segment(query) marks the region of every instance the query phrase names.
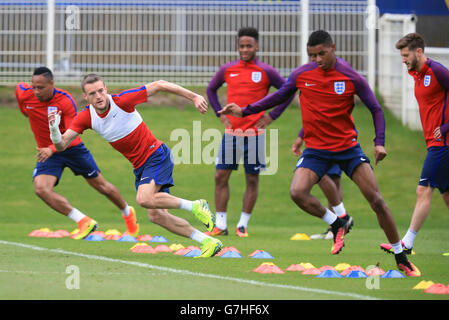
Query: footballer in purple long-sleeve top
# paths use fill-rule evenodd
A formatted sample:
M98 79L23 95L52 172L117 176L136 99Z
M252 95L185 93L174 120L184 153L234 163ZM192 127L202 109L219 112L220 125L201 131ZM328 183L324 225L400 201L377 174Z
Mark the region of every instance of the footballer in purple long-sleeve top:
M438 188L447 207L449 208L449 149L447 139L447 134L449 130L449 70L439 63L427 58L424 53L425 46L423 37L415 32L406 35L397 42L396 47L400 52L403 61L407 67L409 73L415 80L414 92L418 103L423 132L427 147L427 153L416 191L417 197L416 203L409 228L401 242L405 251L411 253L416 235L429 215L431 204L433 189ZM387 252L391 252L389 244L380 244L381 248Z
M273 67L258 60L255 55L258 50L258 31L253 28L241 28L238 33L238 47L240 59L222 65L210 82L207 89L207 96L212 107L225 126L225 131L216 161L215 187L216 213L216 228L209 234L214 235L227 235L227 205L229 198L229 180L232 170L237 170L239 161L243 157L246 181L246 186L241 217L237 225L236 234L241 237L248 237L247 224L258 196L258 175L265 167L265 141L264 128L274 120L278 118L294 98L295 92L268 114L262 111L244 118L235 117L231 115L218 115L222 108L217 95L217 91L223 84L227 83L227 103L234 103L240 107L244 107L249 104L258 101L267 95L271 86L279 88L285 83L285 79Z
M420 271L409 261L403 250L392 213L379 191L378 185L368 158L363 152L357 141L357 133L351 113L354 107L354 95L358 95L371 112L375 128L374 153L376 164L387 155L384 147L385 135L384 137L385 125L383 112L367 82L344 61L335 56L335 45L329 33L321 29L312 33L308 39L307 50L311 62L293 71L286 83L277 91L263 99L241 110L233 104L224 107L220 114L231 113L235 115L243 115L263 110L280 103L289 95L300 89L300 102L306 147L297 164L290 188L291 198L300 208L312 215L320 218L331 226L333 237L332 254L338 254L345 244L345 236L349 231L353 223L353 219L344 220L322 205L318 199L311 194L311 189L335 162L357 185L375 213L379 224L383 230L393 250L398 268L411 277L421 276Z

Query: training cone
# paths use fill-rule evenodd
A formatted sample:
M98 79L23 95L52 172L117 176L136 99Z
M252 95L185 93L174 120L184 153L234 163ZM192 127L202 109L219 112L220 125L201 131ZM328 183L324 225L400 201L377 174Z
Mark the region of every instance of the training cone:
M103 238L106 240L119 240L121 237L121 235L110 234L108 235L107 235Z
M418 289L422 289L424 290L428 288L434 284L434 282L432 281L424 281L424 280L420 282L414 287L412 288L416 290Z
M361 267L357 265L353 265L355 266L352 266L342 271L341 274L342 276L346 276L348 274L352 271L361 271L365 273L365 270Z
M363 271L357 270L353 270L344 277L346 278L366 278L368 277Z
M367 269L365 273L366 273L366 275L370 276L374 276L378 275L380 276L384 274L385 272L384 270L378 267L373 267L375 268Z
M61 229L54 232L58 233L64 237L69 237L71 235L70 232L66 231L68 230Z
M301 272L305 270L305 269L302 265L298 264L293 264L291 265L284 270L287 271L296 271Z
M174 252L175 252L180 249L184 248L185 247L181 244L173 244L169 246L170 249Z
M443 284L439 283L435 283L427 288L424 292L426 293L435 294L449 294L449 288Z
M117 235L121 236L121 232L116 229L107 229L109 230L105 231L105 235Z
M307 262L308 263L304 263L302 262L299 264L305 268L303 269L312 269L316 267L312 264Z
M336 272L336 270L333 266L325 265L319 268L320 271L331 270L335 270Z
M285 272L274 264L275 263L263 263L258 267L256 268L252 271L259 273L271 273L284 274Z
M242 258L241 254L235 251L229 250L228 251L220 255L221 258Z
M139 235L137 238L138 241L148 241L152 240L153 236L146 234L142 235Z
M199 247L195 246L188 246L187 249L192 250L201 250Z
M155 249L150 246L146 244L138 244L134 246L133 246L131 250L132 252L137 253L143 253L156 254L157 252Z
M290 240L311 240L309 236L307 234L303 233L297 233L291 237Z
M328 269L324 270L315 277L319 278L342 278L342 275L335 270L331 269Z
M319 269L315 268L309 268L305 270L301 273L304 275L317 275L321 273L321 271Z
M46 237L49 238L61 238L65 237L58 232L50 232L49 234L48 232Z
M157 252L172 252L172 250L166 245L159 245L154 248Z
M186 248L181 248L177 250L173 253L176 255L184 255L189 252L193 250Z
M128 235L126 235L121 237L116 241L123 242L137 242L136 238L132 236Z
M383 278L405 278L405 276L403 274L396 270L388 270L380 277Z
M92 235L98 235L104 238L106 236L105 232L101 231L95 231L90 234Z
M347 263L341 263L337 264L334 268L336 268L334 269L340 272L345 270L351 267L351 265Z
M102 236L94 234L90 234L88 237L84 238L84 240L89 241L103 241L105 240Z
M261 259L274 259L274 257L269 253L265 251L259 251L259 252L252 256L252 258Z
M196 257L201 255L201 250L190 250L190 251L183 255L186 257Z
M149 241L152 242L160 242L164 243L169 241L165 238L166 237L161 236L155 236Z

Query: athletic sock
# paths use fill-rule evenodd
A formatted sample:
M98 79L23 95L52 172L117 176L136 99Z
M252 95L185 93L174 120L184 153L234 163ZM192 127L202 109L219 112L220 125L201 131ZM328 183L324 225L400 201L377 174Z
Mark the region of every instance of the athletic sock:
M201 232L196 229L194 229L194 230L190 236L191 239L197 242L202 243L203 240L210 237L207 236L207 235Z
M86 215L82 213L82 212L75 208L73 208L71 212L68 215L68 217L77 223L86 216Z
M121 211L124 217L125 215L125 217L129 216L130 212L130 210L128 204L126 204L125 208L122 210Z
M413 246L414 240L417 234L418 233L409 228L406 234L402 240L406 248L411 249Z
M394 254L398 254L402 252L403 250L402 245L400 240L399 242L392 244L391 243L394 253Z
M227 229L227 212L216 212L216 227L221 230L223 230Z
M330 225L334 224L337 220L338 219L337 215L333 213L333 212L326 208L326 210L325 214L320 218L324 221Z
M337 216L341 218L345 216L346 214L346 210L343 203L342 201L339 205L331 207Z
M193 207L193 201L182 199L180 199L180 209L183 209L191 212Z
M251 216L251 214L250 213L242 212L240 218L239 223L238 221L237 228L238 228L243 226L246 230L249 220Z

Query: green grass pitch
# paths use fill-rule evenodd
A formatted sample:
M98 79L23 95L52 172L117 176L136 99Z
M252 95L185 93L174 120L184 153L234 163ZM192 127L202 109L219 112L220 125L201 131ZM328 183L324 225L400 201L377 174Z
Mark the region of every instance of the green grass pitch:
M297 159L291 153L290 148L300 126L300 113L295 103L268 129L278 129L279 145L279 165L276 175L261 176L258 200L249 224L249 237L244 240L235 236L234 229L240 215L244 183L242 168L231 175L231 195L228 210L229 236L221 238L225 246L234 246L242 252L242 259L193 259L168 253L148 254L133 253L129 250L133 243L112 241L92 242L82 240L33 238L27 236L32 230L42 228L74 230L75 225L71 220L52 211L34 194L31 176L35 163L35 143L27 121L16 108L0 108L0 162L1 207L0 244L0 299L150 299L225 300L256 299L260 300L355 299L448 299L449 295L434 295L411 289L423 279L449 285L449 257L442 254L449 251L449 214L437 190L434 194L430 216L416 239L412 260L421 270L422 278L380 279L378 288L368 289L365 279L322 279L296 272L281 274L261 274L251 271L264 262L273 262L283 270L293 263L310 262L316 266L335 265L343 262L364 267L377 264L385 270L396 269L394 257L381 251L378 245L386 240L374 214L355 185L346 176L342 179L345 206L356 222L347 238L345 249L337 256L330 255L331 240L293 241L289 238L297 233L313 234L323 232L327 224L298 209L289 196L289 187ZM415 202L415 190L426 151L422 133L407 130L390 113L386 112L386 142L387 158L374 168L381 192L392 210L401 238L407 230ZM146 212L136 204L132 167L125 158L114 150L92 130L81 136L108 181L116 185L130 205L136 206L142 234L161 235L167 238L170 244L197 245L192 240L176 236L149 221ZM125 226L119 212L109 201L94 190L81 178L66 170L56 190L82 211L98 221L102 231L113 228L124 231ZM192 132L193 121L201 121L202 130L222 127L212 110L203 116L191 106L183 108L142 105L138 108L153 133L171 148L178 142L169 140L174 129L182 128ZM175 166L173 194L188 199L206 198L214 211L214 164L181 164ZM357 105L353 113L362 147L368 157L373 158L373 128L371 114L364 106ZM78 266L80 276L79 289L67 289L71 274L65 272L68 266ZM275 256L273 260L254 259L247 256L255 250L264 250ZM204 229L187 211L171 210L175 214L188 220L195 228ZM316 186L312 192L324 203L328 203Z

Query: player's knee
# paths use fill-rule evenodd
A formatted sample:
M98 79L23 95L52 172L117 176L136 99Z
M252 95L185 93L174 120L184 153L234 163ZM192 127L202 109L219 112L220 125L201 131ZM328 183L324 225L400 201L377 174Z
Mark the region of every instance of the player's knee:
M290 196L293 201L297 203L297 202L301 202L303 201L305 197L305 193L302 189L294 187L291 187L290 190Z
M140 194L138 194L136 198L136 202L142 207L149 209L154 209L156 208L156 204L154 199L152 196L150 197Z
M374 211L377 212L381 211L385 208L386 204L383 198L379 192L376 192L370 197L369 202Z
M161 224L164 217L162 213L161 215L161 212L154 210L149 210L148 213L149 219L152 223L160 225Z
M215 174L215 184L218 186L222 186L222 187L227 185L228 183L228 176L224 174L217 171Z
M51 190L52 189L45 186L43 186L35 185L34 190L35 194L39 197L43 199L44 199L50 194Z

